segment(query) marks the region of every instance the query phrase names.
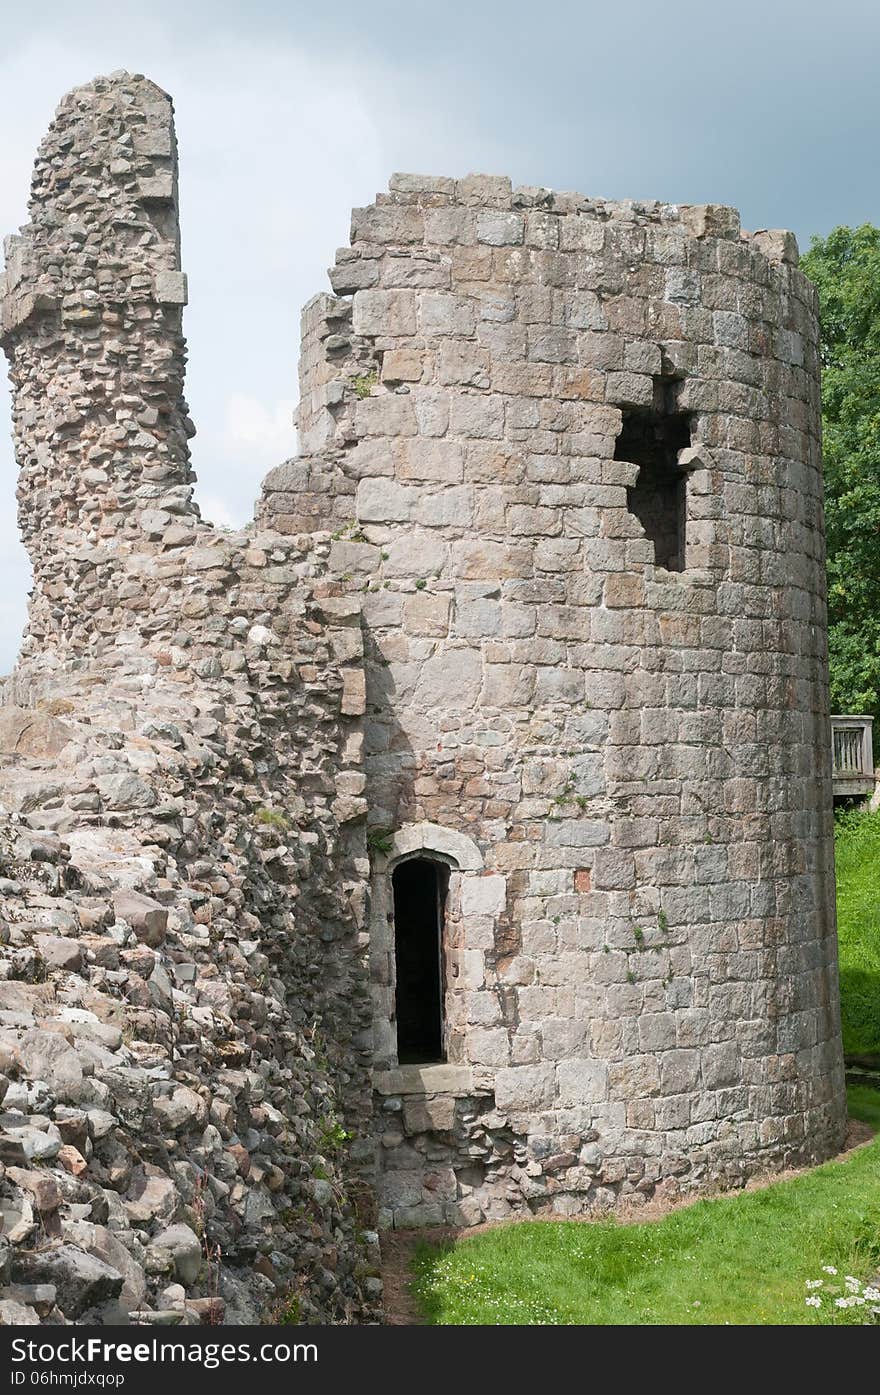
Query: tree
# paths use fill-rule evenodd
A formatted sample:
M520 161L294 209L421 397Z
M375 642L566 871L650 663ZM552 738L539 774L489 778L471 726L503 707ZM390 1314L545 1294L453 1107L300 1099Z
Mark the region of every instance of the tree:
M830 672L832 711L880 715L880 229L868 224L857 228L837 227L825 238L814 238L800 265L819 290L823 379L822 393L828 563Z

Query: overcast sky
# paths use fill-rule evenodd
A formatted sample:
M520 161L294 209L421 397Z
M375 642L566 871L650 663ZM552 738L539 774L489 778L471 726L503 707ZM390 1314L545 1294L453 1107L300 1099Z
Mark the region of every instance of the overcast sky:
M336 247L347 241L350 207L369 202L394 170L460 175L472 171L509 174L515 181L604 196L735 204L746 227L791 227L803 245L841 223L880 222L876 151L880 112L880 9L875 0L839 0L833 5L783 0L578 0L541 4L510 0L336 0L327 6L315 0L159 0L137 4L40 0L39 4L5 7L0 77L0 231L13 231L24 219L32 158L59 99L70 88L118 68L145 73L174 95L180 152L183 265L190 279L188 396L198 431L193 447L202 512L219 524L246 522L266 469L293 453L299 309L326 281ZM0 395L0 673L13 663L24 619L29 570L15 531L8 397Z

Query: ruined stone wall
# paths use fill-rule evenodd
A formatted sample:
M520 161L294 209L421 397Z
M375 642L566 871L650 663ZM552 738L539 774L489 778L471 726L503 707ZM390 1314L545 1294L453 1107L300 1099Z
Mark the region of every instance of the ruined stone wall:
M299 456L269 474L253 528L224 533L199 520L188 462L174 140L169 98L142 78L116 73L65 98L37 161L29 225L8 245L2 333L13 385L22 527L35 570L27 637L0 706L0 1211L0 1316L48 1320L247 1321L273 1311L312 1320L357 1321L376 1314L375 1183L381 1224L473 1221L543 1210L572 1215L830 1155L842 1137L843 1091L836 981L815 301L787 233L742 234L732 209L603 203L474 175L459 181L396 175L389 193L353 216L353 238L303 317ZM400 1065L395 1017L393 869L420 855L445 865L446 1061Z
M186 523L195 520L187 438L193 430L182 395L185 354L180 319L187 292L179 255L176 146L169 98L150 82L102 79L65 97L39 153L32 182L29 225L7 241L3 331L13 389L13 422L19 467L19 524L34 567L35 585L25 655L71 644L82 650L101 643L91 620L98 601L79 565L79 551L111 542L110 558L145 533L158 537L172 516Z
M380 1185L388 1222L471 1221L549 1207L564 1215L670 1190L738 1181L760 1169L826 1156L840 1143L844 1114L838 1011L827 721L823 534L816 306L789 233L742 234L735 210L596 201L476 176L459 181L398 176L373 206L354 211L351 240L330 276L339 301L322 300L320 328L308 323L300 423L306 449L357 490L355 523L335 541L330 564L363 599L367 668L366 762L374 852L372 947ZM422 850L451 866L446 933L448 1063L397 1069L390 875L396 860ZM640 466L625 450L652 410L670 412L683 507L681 571L661 566L634 506ZM269 524L277 497L268 491L259 517Z
M370 1157L369 1014L365 961L366 872L361 721L363 698L359 604L327 576L329 537L217 532L202 523L191 498L184 372L171 100L147 81L120 73L72 93L62 104L37 162L29 225L9 246L3 325L13 387L22 528L35 572L27 638L0 708L0 950L0 1315L6 1320L107 1321L127 1312L146 1322L253 1321L274 1313L309 1321L352 1321L373 1314L378 1290L372 1204L358 1173Z

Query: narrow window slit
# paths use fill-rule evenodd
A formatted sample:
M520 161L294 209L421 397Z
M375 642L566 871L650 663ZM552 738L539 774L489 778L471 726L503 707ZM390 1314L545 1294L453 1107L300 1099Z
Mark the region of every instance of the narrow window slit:
M399 1063L443 1062L446 1058L445 1041L443 938L445 907L449 870L445 864L426 858L414 858L398 864L392 875L394 915L396 978L395 1001Z
M655 564L671 571L684 571L686 563L685 533L687 509L686 474L677 465L678 452L691 444L691 414L676 411L674 406L673 383L655 378L654 407L622 407L622 429L616 440L614 459L638 465L639 471L635 485L627 489L627 507L639 521L647 538L654 546Z

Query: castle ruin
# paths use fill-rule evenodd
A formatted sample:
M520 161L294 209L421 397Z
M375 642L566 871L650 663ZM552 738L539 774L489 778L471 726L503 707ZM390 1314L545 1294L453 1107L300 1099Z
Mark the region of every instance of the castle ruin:
M35 571L27 634L0 708L2 1133L5 1303L28 1307L28 1284L57 1287L36 1316L101 1322L109 1305L146 1321L254 1320L285 1305L306 1321L361 1321L378 1310L377 1228L538 1215L577 1216L721 1186L835 1153L845 1125L834 906L816 298L788 232L743 233L732 208L596 200L487 178L392 177L389 192L352 216L352 239L303 315L298 456L268 474L252 526L233 533L203 523L192 495L171 99L145 79L118 72L66 96L37 157L28 226L7 242L2 331L12 379L21 528ZM38 1224L58 1245L34 1248Z

